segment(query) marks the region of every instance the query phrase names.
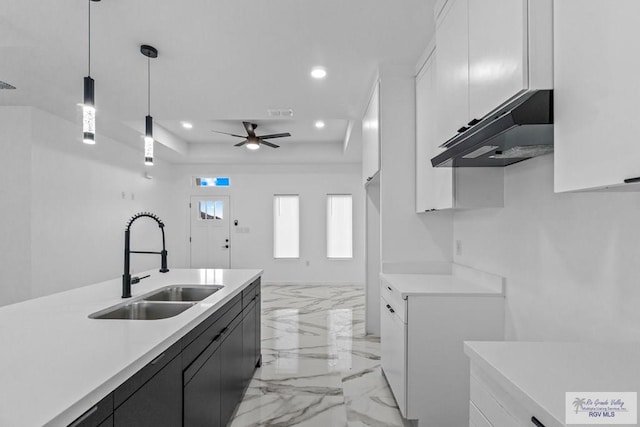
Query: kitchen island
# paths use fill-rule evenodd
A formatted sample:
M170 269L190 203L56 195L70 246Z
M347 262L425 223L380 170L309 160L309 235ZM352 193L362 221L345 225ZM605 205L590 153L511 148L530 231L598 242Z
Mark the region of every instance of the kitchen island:
M185 337L194 342L197 335L204 332L204 324L233 303L242 311L250 302L259 308L259 280L263 270L181 269L173 269L165 275L153 269L139 275L151 275L132 287L133 298L168 285L222 285L222 289L174 317L156 320L135 320L91 319L89 315L122 302L120 278L7 306L0 308L0 342L4 343L0 356L0 426L65 426L92 410L99 403L166 353L174 357L188 344ZM241 302L247 289L251 289L253 299ZM170 360L163 360L159 365L167 364Z

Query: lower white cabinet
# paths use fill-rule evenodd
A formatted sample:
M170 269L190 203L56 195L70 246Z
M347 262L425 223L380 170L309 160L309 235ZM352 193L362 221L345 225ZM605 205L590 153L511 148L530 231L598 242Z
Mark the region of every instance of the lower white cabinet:
M419 421L419 427L457 427L469 425L469 363L463 351L463 340L503 340L504 316L504 297L502 291L480 290L451 276L425 275L382 275L381 277L381 363L384 374L404 418ZM406 292L401 281L406 278L411 281L424 280L424 287Z

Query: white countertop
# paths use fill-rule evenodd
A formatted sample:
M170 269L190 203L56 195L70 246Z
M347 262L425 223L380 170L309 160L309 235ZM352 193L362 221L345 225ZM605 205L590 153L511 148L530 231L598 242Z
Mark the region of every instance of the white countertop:
M625 343L607 344L602 343L492 342L465 342L465 352L473 362L494 378L511 395L521 401L526 401L538 411L544 411L547 418L537 417L548 427L556 427L565 426L565 393L573 391L581 392L604 391L623 392L640 391L640 343Z
M391 284L400 294L402 299L406 299L409 295L450 296L463 296L467 295L480 296L499 296L503 295L503 291L502 286L489 286L481 280L475 281L471 279L450 275L422 274L396 274L380 273L381 279Z
M224 284L224 288L175 317L157 320L100 320L87 318L90 314L125 301L120 297L122 288L120 278L0 308L0 413L0 426L65 426L95 404L140 369L176 342L190 330L235 296L262 274L262 270L236 270L174 269L164 275L156 269L138 274L152 276L131 287L133 298L158 288L173 284Z

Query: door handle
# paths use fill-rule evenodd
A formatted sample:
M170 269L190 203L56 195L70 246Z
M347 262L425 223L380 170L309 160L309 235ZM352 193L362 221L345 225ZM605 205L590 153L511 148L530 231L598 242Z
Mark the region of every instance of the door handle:
M227 244L225 245L223 245L222 248L229 248L229 245Z
M531 421L535 426L540 427L546 427L534 416L532 416L531 419Z

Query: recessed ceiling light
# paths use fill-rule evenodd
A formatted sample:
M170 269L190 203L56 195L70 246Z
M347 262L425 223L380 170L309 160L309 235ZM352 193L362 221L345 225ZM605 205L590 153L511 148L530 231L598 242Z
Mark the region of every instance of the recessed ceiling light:
M193 128L193 124L188 122L182 122L182 124L183 128L187 129L191 129Z
M311 72L311 76L316 79L322 79L326 77L327 73L326 69L324 67L318 66L313 68Z
M320 120L319 120L315 122L315 127L319 129L321 129L325 127L325 125L324 121Z

